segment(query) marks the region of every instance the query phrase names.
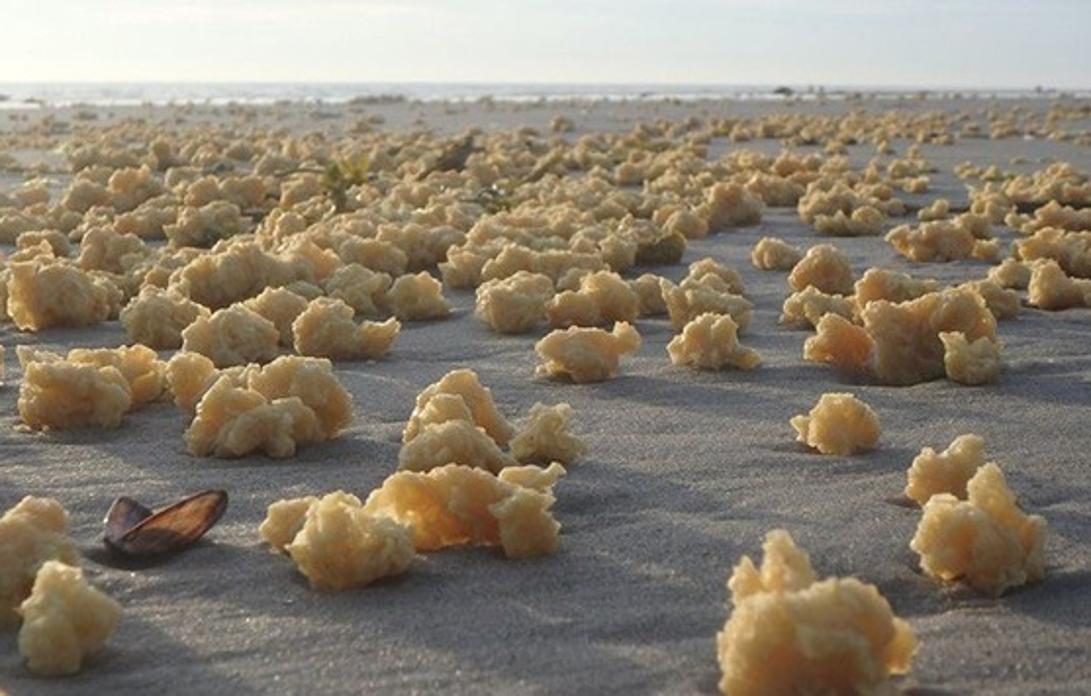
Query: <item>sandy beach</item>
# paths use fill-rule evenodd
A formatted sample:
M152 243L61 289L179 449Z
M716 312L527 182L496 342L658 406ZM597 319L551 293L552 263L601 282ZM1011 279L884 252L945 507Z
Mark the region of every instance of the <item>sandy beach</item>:
M802 248L830 241L849 256L856 274L878 265L951 284L985 277L987 262L909 263L879 236L825 239L801 220L794 207L768 207L760 223L690 241L681 265L633 268L680 280L689 262L708 256L741 272L755 313L742 342L760 353L763 365L754 371L701 372L671 365L665 349L674 333L666 316L637 320L644 344L613 380L581 386L535 377L534 343L547 331L500 337L475 318L473 291L443 289L455 308L450 320L406 323L389 357L373 362L336 362L336 373L355 399L355 418L343 437L300 449L294 458L197 459L185 450L186 417L169 400L129 413L120 429L25 432L15 408L22 374L13 352L18 344L57 348L122 345L126 334L116 320L88 328L23 333L0 322L0 343L8 349L6 382L0 389L0 511L31 494L58 498L68 510L88 578L123 606L121 626L106 648L77 676L56 680L36 679L22 666L14 630L0 631L0 689L13 695L82 693L331 694L382 693L637 694L715 693L719 676L714 639L729 613L725 580L742 554L757 555L768 529L789 529L823 577L853 575L876 585L921 641L911 673L895 682L902 693L919 696L1091 694L1091 350L1091 308L1046 312L1030 307L997 327L1008 366L997 384L968 388L943 379L907 387L879 386L801 359L809 332L777 324L787 287L784 273L758 271L749 252L760 237L774 235ZM563 526L557 553L532 560L508 560L491 548L465 548L422 554L406 576L334 595L313 591L289 561L270 552L256 534L268 505L276 500L343 489L364 497L396 469L402 429L419 390L459 366L475 369L509 419L518 419L536 402L572 404L574 431L589 447L556 486L555 516ZM219 123L343 137L361 116L381 116L381 130L429 129L451 135L474 126L488 132L530 125L548 135L551 119L562 113L575 123L570 142L588 133L627 131L639 122L718 116L751 117L773 112L839 115L851 110L962 111L1017 107L1042 113L1047 100L910 99L849 102L654 102L285 104L241 107L117 106L0 112L0 136L49 117L77 128L133 118L174 126ZM908 545L922 513L902 496L907 467L922 447L945 448L958 435L972 432L984 436L988 460L1001 464L1023 508L1048 520L1047 577L995 599L927 578ZM115 496L159 504L205 488L224 488L231 497L226 516L198 546L159 563L126 563L107 553L101 541L103 516ZM937 167L927 194L896 193L914 210L941 196L964 208L968 195L952 168L963 161L1027 174L1057 160L1091 172L1091 147L1016 136L999 140L962 138L951 146L923 145L922 155ZM788 421L828 392L851 391L874 408L883 426L878 450L853 457L821 456L797 443ZM715 138L708 158L740 148L776 155L783 147L776 138L737 143ZM57 151L10 151L22 163L63 164ZM847 153L857 169L875 155L873 144L856 144ZM19 184L22 173L2 171L0 192ZM995 225L1004 254L1018 232ZM71 175L50 173L58 192ZM909 142L890 142L900 158ZM821 152L818 145L801 145L798 153ZM884 226L916 221L912 213Z

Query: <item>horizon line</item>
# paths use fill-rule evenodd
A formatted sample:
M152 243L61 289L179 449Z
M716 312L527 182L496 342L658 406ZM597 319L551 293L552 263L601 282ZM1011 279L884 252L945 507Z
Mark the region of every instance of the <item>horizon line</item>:
M962 90L985 91L1076 91L1091 90L1091 86L1058 86L1041 83L1030 85L988 85L984 86L925 84L828 83L814 82L705 82L659 81L655 82L538 80L534 81L499 80L392 80L260 79L154 80L148 79L126 80L72 80L56 79L34 80L14 80L0 79L0 84L7 85L200 85L205 84L228 85L298 85L302 84L335 85L452 85L479 86L495 85L510 86L579 86L583 87L606 86L641 87L719 87L746 88L783 87L795 89L949 91Z

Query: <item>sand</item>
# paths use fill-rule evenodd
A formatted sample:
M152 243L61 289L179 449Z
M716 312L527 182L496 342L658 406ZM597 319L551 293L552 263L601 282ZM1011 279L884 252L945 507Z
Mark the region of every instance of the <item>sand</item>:
M698 372L672 366L664 348L673 335L666 317L636 322L645 344L612 382L580 386L534 379L533 344L541 334L497 337L472 316L472 293L447 291L457 310L449 321L407 324L389 358L376 363L338 363L337 372L355 397L357 418L343 439L302 449L295 459L196 460L184 451L182 413L166 402L129 415L120 430L30 434L18 431L15 404L20 373L9 349L22 343L56 347L120 344L124 335L116 322L93 329L18 334L10 324L0 325L0 341L9 348L8 384L0 390L0 509L28 494L56 496L69 508L90 579L125 606L123 621L107 650L75 678L34 680L20 663L13 632L0 633L0 687L14 694L180 692L240 695L262 693L710 693L719 678L713 641L727 614L725 580L741 554L756 554L767 529L785 527L810 554L820 575L854 575L876 584L922 640L913 672L899 686L909 694L1091 694L1091 486L1087 458L1091 445L1091 309L1049 313L1026 308L1017 320L999 324L1009 368L997 385L969 389L943 380L901 389L856 383L800 358L807 332L776 323L787 288L783 273L757 271L749 263L750 247L769 234L801 247L823 241L789 209L770 209L760 225L692 242L683 263L708 255L741 271L756 311L742 342L760 352L763 363L756 371ZM266 551L256 533L267 504L277 499L343 488L364 495L394 470L402 427L418 390L456 366L476 369L508 417L524 415L533 403L568 401L589 451L557 486L556 517L564 524L558 554L531 561L508 561L490 549L452 550L423 556L405 578L331 596L312 591L289 562ZM1050 524L1047 580L994 601L923 577L908 544L921 513L901 499L906 469L921 446L942 447L965 431L981 434L1027 510L1044 515ZM228 489L231 503L223 521L194 549L156 565L120 565L102 550L101 520L115 495L157 504L212 486ZM570 113L579 130L630 127L635 119L723 110L721 104L510 107L393 104L365 107L387 117L387 127L406 126L422 111L424 124L454 132L470 122L488 128L527 123L544 127L556 112ZM797 444L788 421L827 391L852 391L876 410L884 428L878 451L850 458L819 456ZM965 159L1029 172L1039 157L1059 157L1091 171L1091 150L1053 142L1009 139L924 148L924 155L940 167L929 195L901 197L917 206L941 195L964 205L965 192L950 167ZM857 273L878 264L952 282L982 277L988 266L978 261L910 265L879 237L832 240L851 257ZM291 127L343 128L348 107L328 107L337 118L308 119L316 107L280 108ZM985 105L958 101L905 104L914 109ZM783 106L752 103L726 107L742 114ZM872 147L849 148L857 165L871 156ZM645 269L679 280L685 267ZM776 152L776 141L754 141L743 146ZM839 111L848 105L789 107ZM1016 154L1030 159L1027 165L1007 165ZM167 109L132 109L161 117ZM1005 246L1014 233L998 229Z

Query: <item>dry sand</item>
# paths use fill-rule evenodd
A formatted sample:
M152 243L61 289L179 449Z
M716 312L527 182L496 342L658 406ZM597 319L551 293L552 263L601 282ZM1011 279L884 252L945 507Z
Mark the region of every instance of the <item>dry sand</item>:
M20 373L9 351L8 385L0 389L0 510L29 494L56 496L69 508L90 578L124 605L124 621L105 652L76 677L50 681L31 678L19 660L12 631L0 634L0 687L14 694L131 693L665 693L714 692L719 675L713 641L727 614L724 581L741 554L758 552L765 531L776 526L790 530L823 575L856 575L876 584L922 639L917 661L901 688L910 694L1091 694L1091 384L1091 310L1048 313L1030 309L999 327L1009 367L998 385L968 389L942 380L905 388L857 385L800 357L806 333L776 325L786 288L783 274L756 271L747 258L754 241L772 233L800 246L820 241L791 209L771 209L760 225L693 242L684 261L707 255L740 269L757 309L744 343L760 351L764 365L753 372L700 373L671 366L664 349L672 334L665 317L637 322L646 343L617 380L583 387L534 379L533 337L497 337L472 316L472 294L448 291L458 310L451 321L408 324L389 358L377 363L339 363L336 370L356 399L357 420L343 439L303 449L295 459L196 460L184 451L182 414L168 403L130 414L120 430L38 434L19 433L15 404ZM534 402L570 401L589 451L557 487L562 540L558 554L532 561L509 561L484 548L427 554L404 579L330 596L313 592L289 562L263 549L255 530L272 500L342 488L365 495L395 468L400 432L417 391L450 369L466 366L478 371L508 416L523 415ZM1048 579L994 601L923 578L908 544L920 513L900 500L907 466L921 446L943 447L965 431L985 436L988 456L1003 466L1024 507L1048 518ZM232 500L224 520L200 546L158 565L119 567L101 550L101 519L114 496L125 494L153 504L210 486L227 488ZM421 117L431 127L539 125L565 110L580 129L628 128L636 118L722 111L723 105L461 106L395 104L366 107L399 128ZM884 429L879 450L852 458L818 456L797 445L787 419L808 409L824 391L853 391L877 410ZM1091 171L1091 151L1054 142L970 140L953 147L924 147L924 155L940 167L928 196L902 196L917 205L940 195L965 204L965 193L950 166L965 159L1024 171L1041 167L1038 157L1056 157ZM878 264L954 282L983 276L988 265L973 262L909 265L879 237L833 240L852 257L857 272ZM120 344L124 335L116 322L91 330L58 330L30 336L0 325L0 342L58 347ZM282 108L288 127L341 128L350 118L313 119L314 107ZM983 102L909 103L906 108L960 108ZM870 146L850 148L857 166L872 155ZM776 105L744 104L725 108L750 114ZM163 115L166 110L143 108L105 112ZM758 140L744 146L775 152L778 143ZM678 280L684 267L650 269ZM1007 165L1016 154L1029 158L1026 166ZM790 108L840 110L846 104Z

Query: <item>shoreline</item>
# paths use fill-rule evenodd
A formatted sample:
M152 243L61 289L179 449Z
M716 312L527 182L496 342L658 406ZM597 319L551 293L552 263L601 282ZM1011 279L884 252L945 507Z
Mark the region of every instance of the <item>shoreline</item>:
M909 100L940 101L1016 100L1035 99L1058 100L1091 98L1091 87L1078 88L1010 87L986 88L944 87L774 85L559 83L458 83L226 82L218 83L178 82L38 83L0 82L0 110L19 110L135 106L166 106L229 105L266 106L292 104L307 105L368 105L402 102L411 104L496 102L565 104L682 102L696 104L733 101L790 104L794 102L895 102Z

